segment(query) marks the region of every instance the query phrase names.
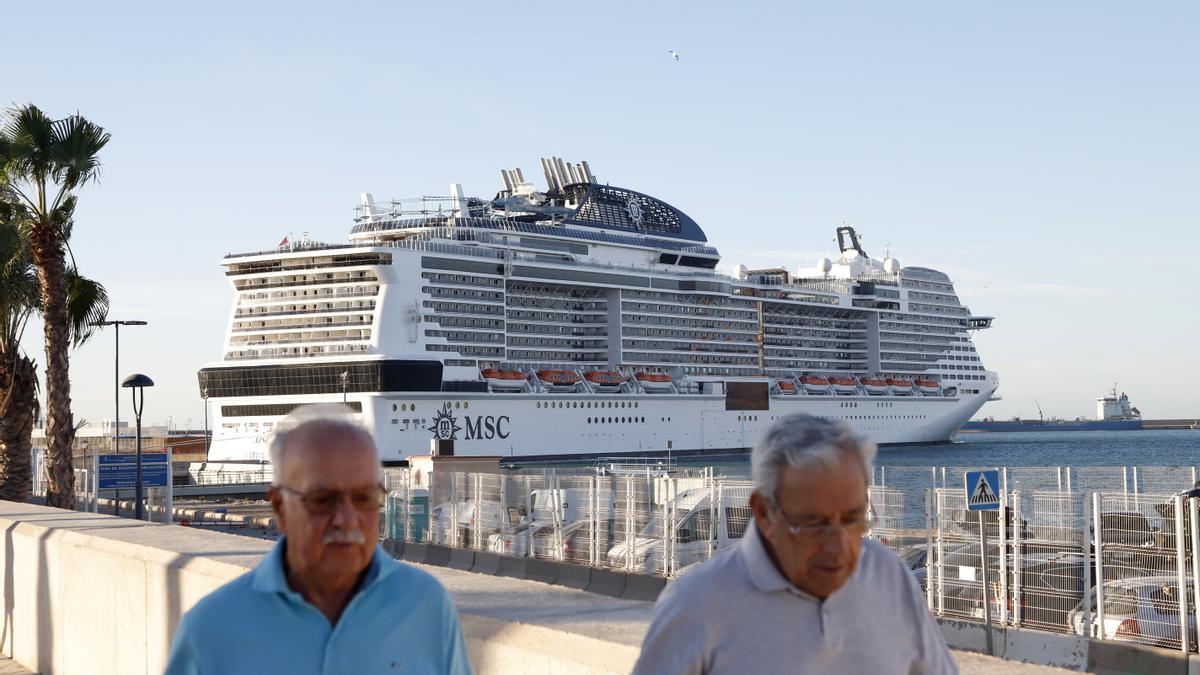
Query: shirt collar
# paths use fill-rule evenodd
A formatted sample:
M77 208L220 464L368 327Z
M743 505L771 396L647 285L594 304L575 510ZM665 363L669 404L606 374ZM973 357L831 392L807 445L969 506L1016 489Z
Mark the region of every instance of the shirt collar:
M778 569L765 548L765 544L753 520L750 520L740 544L740 552L752 584L761 591L766 593L786 591L796 596L820 603L820 599L794 586Z
M252 587L255 591L265 593L283 593L290 596L301 597L287 585L284 567L284 560L286 549L286 537L281 537L255 569L252 573L253 577ZM383 579L395 571L397 563L377 544L370 562L360 592Z

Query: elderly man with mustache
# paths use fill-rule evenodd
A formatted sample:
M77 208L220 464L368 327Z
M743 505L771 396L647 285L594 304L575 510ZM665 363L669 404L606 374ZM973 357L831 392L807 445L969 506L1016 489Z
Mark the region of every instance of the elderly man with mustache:
M270 450L275 480L268 494L283 536L255 569L205 597L185 615L175 635L167 669L169 675L224 673L440 673L469 675L470 671L456 609L444 588L431 575L393 560L377 545L379 512L385 498L378 452L369 433L349 420L341 406L310 406L299 409L278 425Z

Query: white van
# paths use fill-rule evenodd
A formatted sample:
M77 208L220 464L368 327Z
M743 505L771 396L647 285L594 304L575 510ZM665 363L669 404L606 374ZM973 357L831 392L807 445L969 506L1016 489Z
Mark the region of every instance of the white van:
M741 539L752 517L748 501L750 489L723 490L715 510L712 504L713 490L709 488L692 488L684 491L666 505L670 522L674 523L672 536L664 538L664 514L662 508L637 535L631 545L625 540L612 547L606 555L607 564L613 568L649 574L667 575L707 559L710 554L733 544ZM715 514L719 526L714 530L712 523Z

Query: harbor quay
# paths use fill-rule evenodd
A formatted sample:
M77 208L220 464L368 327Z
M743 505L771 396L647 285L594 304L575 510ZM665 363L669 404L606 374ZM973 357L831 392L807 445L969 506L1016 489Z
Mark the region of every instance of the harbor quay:
M0 502L0 524L6 535L0 558L4 572L4 621L0 653L12 661L0 664L0 672L117 674L162 673L169 645L183 613L204 595L251 569L271 545L271 541L189 527L171 526L84 512L69 512L32 504ZM562 586L411 562L434 574L451 593L458 608L474 670L479 673L627 673L632 668L652 612L652 602L603 595ZM967 651L954 651L963 673L1063 673L1061 669L1021 664ZM947 623L948 636L962 628Z
M998 467L993 491L1000 508L981 517L967 511L966 467L878 466L868 485L871 526L865 536L895 552L918 580L931 612L964 672L1043 672L1040 667L1092 672L1184 672L1197 665L1194 603L1200 499L1188 491L1198 480L1195 466L1116 466ZM738 466L686 466L664 460L567 467L507 467L477 458L444 458L385 471L387 493L380 519L380 541L387 554L432 573L452 594L462 619L470 657L477 672L629 672L653 614L653 602L669 582L742 539L750 518L747 501L753 485ZM35 672L160 672L180 616L201 597L252 568L278 535L269 505L239 496L236 502L178 501L172 509L177 526L3 502L8 629L0 640L0 652ZM164 521L163 506L150 506L149 517ZM100 511L112 512L115 500L99 498ZM118 512L130 516L134 505L125 499Z

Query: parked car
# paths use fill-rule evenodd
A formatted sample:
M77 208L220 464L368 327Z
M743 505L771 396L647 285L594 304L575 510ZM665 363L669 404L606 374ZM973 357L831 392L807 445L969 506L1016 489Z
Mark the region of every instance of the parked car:
M484 500L466 500L455 503L447 502L439 504L431 509L430 514L431 541L452 546L470 547L472 543L472 538L477 522L486 539L488 534L502 530L505 523L511 524L519 521L523 513L523 508L510 508L498 501Z
M593 524L597 527L596 537L598 550L607 551L613 538L614 520L609 517L596 520L585 519L561 525L561 542L555 537L555 523L544 521L519 524L509 532L492 534L488 538L487 549L493 552L516 557L532 557L588 564L592 561L591 550L593 540L592 531Z
M609 566L648 574L662 574L667 571L664 557L669 545L674 547L674 570L677 571L708 558L710 547L715 552L741 539L752 517L749 505L744 500L735 498L718 506L723 509L716 532L712 527L711 490L707 488L693 488L680 493L666 505L673 512L674 531L665 532L663 513L659 510L630 542L622 540L623 536L619 531L616 537L617 543L607 552L606 561Z
M1104 638L1178 649L1180 645L1180 630L1178 578L1174 575L1154 575L1104 581ZM1068 626L1076 635L1099 636L1096 606L1096 587L1090 590L1092 611L1085 619L1082 601L1068 616ZM1193 580L1186 578L1185 603L1190 640L1194 641L1196 634L1196 609L1194 601Z

